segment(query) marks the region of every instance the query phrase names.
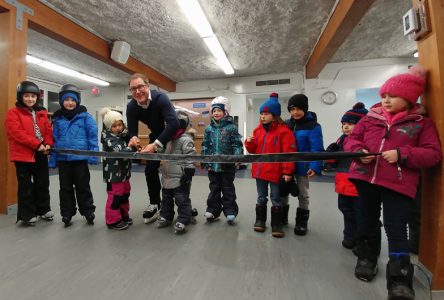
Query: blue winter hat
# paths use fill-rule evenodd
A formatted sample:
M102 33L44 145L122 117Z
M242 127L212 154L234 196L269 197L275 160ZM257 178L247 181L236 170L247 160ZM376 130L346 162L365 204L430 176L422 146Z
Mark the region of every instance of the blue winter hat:
M265 112L271 113L272 115L276 116L280 116L281 114L281 107L279 101L278 103L278 99L279 95L276 93L271 93L268 100L260 106L260 110L259 108L260 113Z
M347 111L343 116L341 120L341 123L346 123L357 124L360 119L365 116L368 112L368 111L365 107L365 105L361 102L359 102L354 105L352 109Z
M80 102L76 94L74 93L66 93L62 95L60 99L60 104L63 108L63 102L69 97L70 97L75 101L78 106Z

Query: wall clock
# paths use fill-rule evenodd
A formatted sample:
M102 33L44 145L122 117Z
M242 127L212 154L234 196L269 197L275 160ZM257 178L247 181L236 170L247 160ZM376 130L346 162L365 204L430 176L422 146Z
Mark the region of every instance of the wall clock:
M330 105L334 104L337 100L337 94L335 92L331 91L327 91L321 95L321 101L325 104Z

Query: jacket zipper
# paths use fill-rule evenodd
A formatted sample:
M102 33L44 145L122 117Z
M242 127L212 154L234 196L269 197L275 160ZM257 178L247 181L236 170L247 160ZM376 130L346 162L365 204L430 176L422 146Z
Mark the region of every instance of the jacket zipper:
M378 166L380 160L380 156L378 155L376 159L375 168L374 166L373 176L371 180L371 183L374 184L376 177ZM389 134L390 126L387 122L387 132L380 144L379 151L377 152L381 152L383 148L386 138L387 134Z

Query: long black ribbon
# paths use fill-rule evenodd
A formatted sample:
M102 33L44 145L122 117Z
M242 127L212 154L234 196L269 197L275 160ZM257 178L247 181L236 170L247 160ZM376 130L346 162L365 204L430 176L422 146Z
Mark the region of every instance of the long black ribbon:
M174 154L127 152L110 152L67 149L55 149L57 148L51 150L60 154L67 154L83 156L87 156L111 158L133 159L152 160L177 161L192 162L215 163L244 163L267 162L292 162L329 160L351 158L357 158L375 155L380 155L380 153L345 152L303 152L281 153L259 154L237 155L196 155Z

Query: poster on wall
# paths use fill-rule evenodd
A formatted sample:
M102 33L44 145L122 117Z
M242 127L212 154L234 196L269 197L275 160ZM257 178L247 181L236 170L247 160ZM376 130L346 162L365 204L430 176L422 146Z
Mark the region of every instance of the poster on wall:
M372 107L374 105L380 102L381 100L379 93L379 88L366 88L362 89L357 89L356 92L356 102L360 102L364 103L366 108L368 109Z

